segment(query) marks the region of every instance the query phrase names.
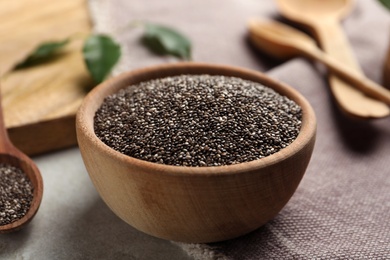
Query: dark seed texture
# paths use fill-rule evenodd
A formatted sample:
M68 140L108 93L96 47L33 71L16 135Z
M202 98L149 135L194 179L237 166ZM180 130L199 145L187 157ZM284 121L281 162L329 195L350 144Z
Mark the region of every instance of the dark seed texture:
M33 197L33 187L30 181L26 175L21 169L5 164L0 164L0 226L12 223L26 215L30 207Z
M182 166L215 166L228 165L255 160L270 155L291 144L296 138L300 130L302 113L301 108L293 101L258 83L233 77L204 75L181 75L143 82L126 88L106 98L96 113L94 120L94 129L96 134L105 144L122 153L139 159L162 164Z

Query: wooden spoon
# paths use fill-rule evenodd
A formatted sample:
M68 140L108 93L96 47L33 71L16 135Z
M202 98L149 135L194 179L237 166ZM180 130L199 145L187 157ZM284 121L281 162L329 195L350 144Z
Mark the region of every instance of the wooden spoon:
M324 64L329 69L338 75L366 94L374 98L382 101L389 105L390 103L390 91L384 88L352 69L351 69L322 51L318 48L313 40L307 35L291 27L275 21L269 21L251 20L249 23L250 38L255 45L272 55L282 58L288 58L299 55L302 55L320 62ZM354 97L347 97L349 103L357 103L356 106L360 105L360 99L355 100Z
M282 14L287 18L310 28L317 37L324 51L339 61L342 62L357 73L363 75L362 71L352 52L347 40L340 26L340 21L345 15L349 13L353 5L354 0L276 0ZM364 95L344 81L332 74L329 79L331 90L335 99L339 106L346 114L364 119L369 118L380 118L390 115L390 108L381 102Z
M34 188L33 195L33 199L31 203L30 207L26 215L12 223L4 225L0 225L0 233L6 233L18 230L23 227L30 222L35 215L40 205L42 199L43 193L43 183L42 178L40 172L34 162L30 158L20 151L13 145L8 136L4 121L3 115L0 101L0 163L13 166L22 170L27 176L31 182Z

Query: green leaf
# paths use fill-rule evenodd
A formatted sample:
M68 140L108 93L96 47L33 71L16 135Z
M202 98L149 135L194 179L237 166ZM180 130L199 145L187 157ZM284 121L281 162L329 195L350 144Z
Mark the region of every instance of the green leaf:
M16 68L22 68L38 64L46 61L50 58L52 58L57 51L62 48L69 43L69 39L65 39L67 40L52 42L48 42L41 44L24 60L17 65Z
M109 74L112 70L115 65L118 61L121 55L121 50L119 45L112 39L108 36L104 35L92 35L87 38L84 44L83 50L83 54L85 62L90 73L95 82L98 83L102 82Z
M145 32L143 36L142 41L144 45L154 52L161 55L172 55L178 57L182 59L191 60L191 43L185 36L171 28L155 24L147 23L145 25Z
M390 10L390 0L379 0L386 8Z

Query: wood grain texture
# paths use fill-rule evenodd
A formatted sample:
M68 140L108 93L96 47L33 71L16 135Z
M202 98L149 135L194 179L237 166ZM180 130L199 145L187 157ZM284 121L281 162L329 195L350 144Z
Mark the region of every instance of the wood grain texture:
M0 31L2 36L0 40L0 72L2 76L1 88L3 100L5 123L10 132L10 138L20 149L30 155L46 152L76 144L74 125L74 120L76 112L86 94L92 86L92 81L85 67L81 52L82 38L90 32L91 28L86 0L59 1L39 0L28 1L30 0L8 1L2 0ZM73 36L77 36L71 43L48 63L24 69L11 70L42 42L62 40Z
M341 28L340 20L349 13L353 6L354 0L332 0L324 1L318 0L314 1L300 0L276 0L282 14L291 20L301 24L309 28L317 38L324 51L337 60L348 66L357 75L363 76L363 72L355 58L347 39ZM363 119L380 118L385 117L390 115L390 109L386 104L366 95L335 75L330 74L329 79L330 89L339 108L346 114L352 117L357 117Z
M296 189L305 171L310 159L315 141L316 119L313 110L307 101L295 90L281 83L275 81L258 72L223 66L192 63L180 63L143 69L125 73L98 86L85 99L77 115L76 126L79 145L83 159L92 181L104 201L120 218L141 231L165 239L187 242L211 242L229 239L253 231L274 217L288 201ZM301 131L296 140L286 148L270 156L255 161L233 165L214 167L184 167L156 164L126 156L108 147L95 136L93 128L93 117L105 97L131 84L135 84L141 81L162 77L184 74L202 74L202 73L240 77L249 80L259 82L296 101L303 108L303 117Z

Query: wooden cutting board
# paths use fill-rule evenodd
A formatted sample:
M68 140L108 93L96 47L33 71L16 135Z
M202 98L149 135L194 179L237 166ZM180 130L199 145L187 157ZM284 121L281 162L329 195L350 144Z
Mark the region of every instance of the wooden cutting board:
M90 33L91 27L88 9L86 0L53 1L49 0L20 0L14 1L0 0L1 5L0 10L0 67L2 99L5 121L11 139L18 148L30 155L35 155L71 146L76 144L75 125L75 114L83 98L93 85L83 61L81 51L83 38ZM73 36L77 37L56 58L48 63L41 65L19 70L12 70L12 68L27 56L36 46L45 41L62 40Z

